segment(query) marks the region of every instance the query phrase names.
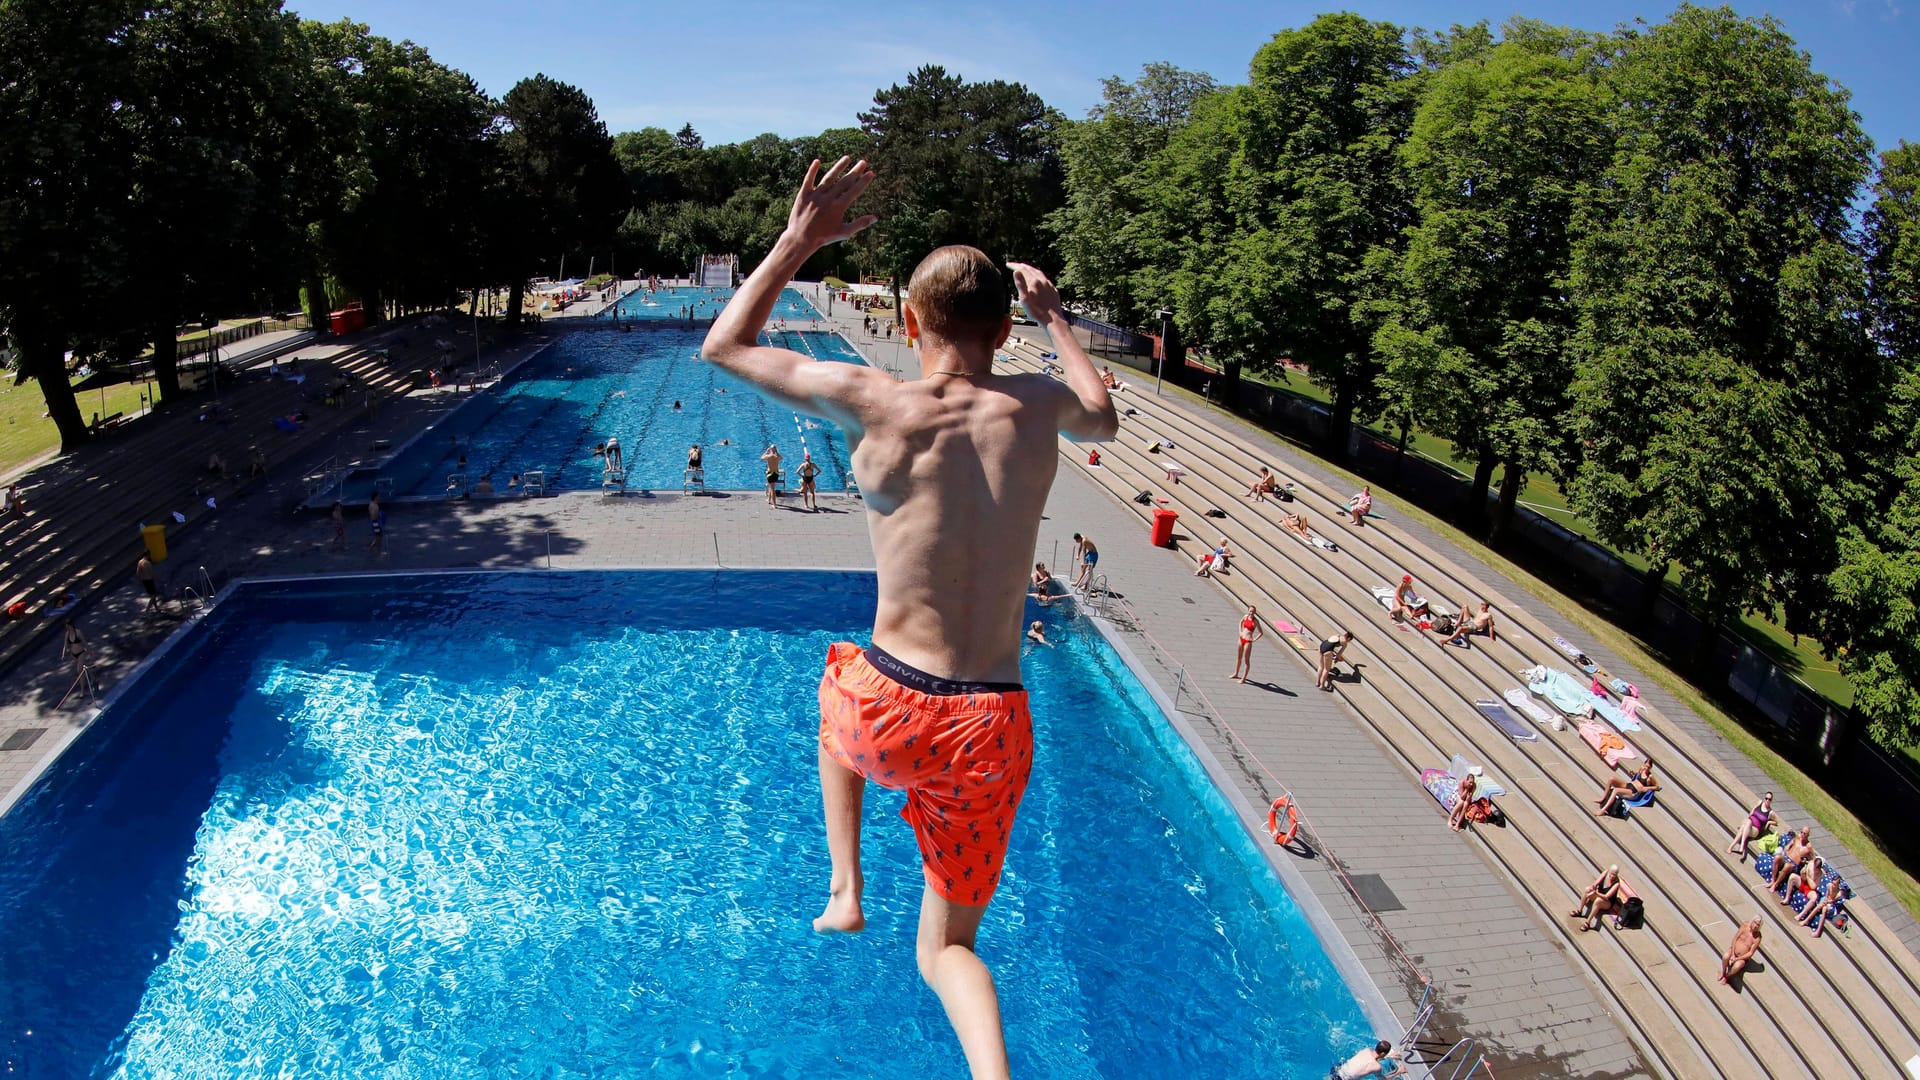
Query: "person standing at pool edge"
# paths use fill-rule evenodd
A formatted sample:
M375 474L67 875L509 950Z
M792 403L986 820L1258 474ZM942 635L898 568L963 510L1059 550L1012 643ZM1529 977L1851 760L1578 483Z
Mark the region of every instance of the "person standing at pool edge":
M866 779L908 792L904 811L921 851L925 882L916 948L919 972L942 1001L975 1078L1007 1077L1009 1069L994 980L972 947L998 880L1009 834L1031 767L1032 726L1019 669L1027 568L1058 461L1057 436L1111 439L1119 424L1107 390L1079 348L1053 285L1032 266L1010 264L1022 300L1065 358L1066 382L1031 374L994 375L992 357L1011 329L1002 275L982 252L957 245L933 251L914 272L904 316L923 377L903 384L865 365L824 363L755 341L782 288L812 253L872 225L873 215L847 220L848 209L873 179L867 164L842 158L824 171L812 162L780 239L717 319L701 351L707 359L751 382L786 407L837 422L846 432L873 542L878 592L872 648L834 643L820 687L822 714L818 758L831 869L828 903L813 927L820 932L857 932L864 927L859 823Z
M811 511L817 512L817 476L821 470L818 465L811 460L810 452L803 452L803 461L797 471L801 481L801 493L804 504Z

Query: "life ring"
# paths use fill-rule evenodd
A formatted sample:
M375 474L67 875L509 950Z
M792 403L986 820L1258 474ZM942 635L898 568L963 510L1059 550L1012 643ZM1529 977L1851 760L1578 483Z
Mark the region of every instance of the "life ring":
M1292 843L1299 832L1299 814L1290 797L1284 795L1274 800L1270 808L1267 827L1276 844L1284 846ZM1283 811L1286 818L1286 830L1282 832L1280 824L1280 817Z

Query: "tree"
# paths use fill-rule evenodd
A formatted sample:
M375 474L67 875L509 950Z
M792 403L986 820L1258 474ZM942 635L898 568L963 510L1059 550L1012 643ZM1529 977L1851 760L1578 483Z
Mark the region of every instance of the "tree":
M519 290L526 277L537 269L558 265L566 255L605 249L630 202L622 196L623 181L610 138L590 99L580 89L542 75L519 81L502 99L502 113L507 127L499 142L510 186L517 194L517 215L498 225L508 237L509 255L516 265L509 304L509 321L516 321L519 313ZM689 125L675 142L684 144L693 131ZM692 135L693 149L698 149L698 135Z
M1143 326L1160 300L1162 291L1145 273L1140 230L1148 198L1149 164L1190 121L1199 98L1216 90L1212 77L1163 63L1148 64L1133 83L1114 77L1103 80L1103 99L1084 121L1063 126L1060 139L1066 202L1048 218L1047 227L1056 236L1063 262L1061 286L1078 300L1096 305L1105 317L1123 326Z
M1242 365L1268 366L1287 354L1306 363L1314 379L1333 390L1334 451L1344 454L1347 426L1356 410L1372 405L1377 371L1371 343L1373 327L1363 302L1371 291L1375 251L1397 248L1412 214L1396 156L1411 117L1410 63L1400 27L1347 14L1321 16L1304 28L1281 32L1255 55L1248 85L1212 97L1161 156L1150 197L1153 239L1141 252L1173 283L1174 307L1182 332L1210 347L1226 365L1229 401Z
M1852 498L1825 481L1845 471L1850 433L1868 431L1878 369L1859 333L1860 264L1849 238L1849 207L1868 168L1869 148L1844 91L1816 72L1775 20L1682 6L1666 24L1625 36L1609 73L1618 143L1612 163L1579 212L1570 286L1579 311L1572 421L1585 455L1570 488L1576 508L1608 544L1649 558L1651 585L1678 564L1685 589L1711 629L1733 612L1786 601L1790 629L1811 596L1798 588L1821 579Z
M20 355L19 378L38 381L65 452L78 447L89 435L66 372L65 353L75 344L110 333L114 316L99 300L130 272L120 235L131 170L131 150L114 112L131 89L127 81L128 50L140 6L123 0L0 0L0 133L0 318Z
M1920 743L1920 552L1914 539L1920 536L1920 147L1903 142L1883 155L1873 205L1866 217L1870 325L1878 348L1899 370L1882 434L1888 468L1867 474L1875 492L1861 521L1848 525L1840 542L1838 566L1829 580L1833 599L1822 637L1839 655L1841 670L1853 683L1855 709L1882 742L1910 746Z
M369 33L366 26L345 22L308 26L307 33L316 63L350 73L339 84L359 122L339 168L346 178L340 202L327 210L319 230L324 262L341 298L358 298L377 320L390 301L411 307L445 303L459 286L471 285L483 257L482 214L489 192L490 148L497 124L495 109L469 76L436 62L425 50L409 42L396 43Z
M1610 161L1610 128L1596 72L1594 41L1545 49L1523 32L1498 45L1472 51L1429 74L1403 153L1419 220L1389 275L1392 287L1373 345L1383 362L1382 394L1477 462L1467 504L1470 520L1480 521L1493 468L1505 466L1494 534L1509 520L1526 472L1546 470L1564 474L1573 459L1563 424L1573 370L1567 347L1575 319L1566 291L1573 207Z
M647 127L638 131L624 132L614 136L612 144L613 155L627 183L629 197L636 209L685 197L682 154L670 133L660 127Z
M937 66L926 66L912 73L906 83L876 92L872 109L859 115L863 130L872 141L876 177L867 200L881 222L868 232L867 244L880 266L899 281L933 248L952 243L969 243L996 257L1051 263L1051 249L1040 223L1062 200L1062 177L1055 140L1060 117L1025 86L1000 81L969 83Z
M116 112L132 150L131 195L120 231L133 268L112 306L136 322L138 332L152 345L154 371L163 402L178 397L177 338L181 322L237 305L253 306L262 269L273 265L282 250L261 251L262 238L275 250L286 238L278 217L289 208L275 197L278 181L270 165L279 148L271 136L286 130L286 112L299 102L286 74L295 67L293 17L281 12L279 0L175 0L153 6L135 26L129 45L128 92Z

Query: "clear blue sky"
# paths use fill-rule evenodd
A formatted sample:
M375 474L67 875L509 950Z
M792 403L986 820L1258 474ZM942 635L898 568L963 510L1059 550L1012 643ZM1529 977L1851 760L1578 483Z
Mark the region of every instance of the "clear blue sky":
M541 72L586 90L613 132L651 125L674 129L690 121L710 143L737 141L768 130L790 137L853 123L876 89L898 82L921 63L938 63L970 79L1004 78L1024 83L1066 114L1079 119L1098 98L1101 77L1134 74L1147 62L1166 60L1229 82L1243 81L1250 56L1277 30L1303 24L1336 4L1221 0L1192 4L1123 0L1078 4L973 0L942 4L850 4L611 0L553 3L497 0L287 0L303 16L329 20L350 16L389 38L414 40L497 95L525 76ZM1866 130L1881 150L1903 138L1920 143L1920 0L1808 0L1761 4L1734 3L1745 14L1773 13L1811 56L1815 68L1849 88ZM1603 31L1638 17L1659 22L1674 5L1562 0L1371 0L1347 5L1364 15L1410 26L1440 27L1519 14Z

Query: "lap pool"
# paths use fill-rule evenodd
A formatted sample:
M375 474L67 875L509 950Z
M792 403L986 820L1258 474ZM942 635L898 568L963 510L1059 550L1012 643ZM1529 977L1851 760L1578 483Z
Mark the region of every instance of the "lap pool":
M797 467L806 452L822 467L817 483L822 492L847 490L851 476L848 447L841 432L832 424L799 415L765 398L749 384L698 358L705 331L662 327L627 332L609 328L571 331L435 425L380 468L377 478L385 495L441 498L468 489L485 474L503 494L513 476L540 470L549 489L599 489L604 465L593 451L610 437L620 442L629 488L680 490L690 445L701 444L707 488L757 491L765 485L762 453L770 443L781 450L786 489L798 490ZM774 331L761 339L828 362L862 363L856 352L835 333ZM348 498L363 501L377 477L349 481Z
M25 1076L853 1076L908 1080L965 1069L938 1002L916 976L912 943L922 878L897 794L868 790L866 934L819 939L807 927L824 900L828 869L815 769L816 685L829 641L862 636L872 614L872 575L814 572L637 571L384 576L242 584L108 709L0 824L0 1057ZM1375 1035L1302 914L1149 697L1103 639L1083 624L1061 623L1024 664L1036 718L1037 764L979 949L998 976L1015 1073L1035 1077L1317 1077Z

